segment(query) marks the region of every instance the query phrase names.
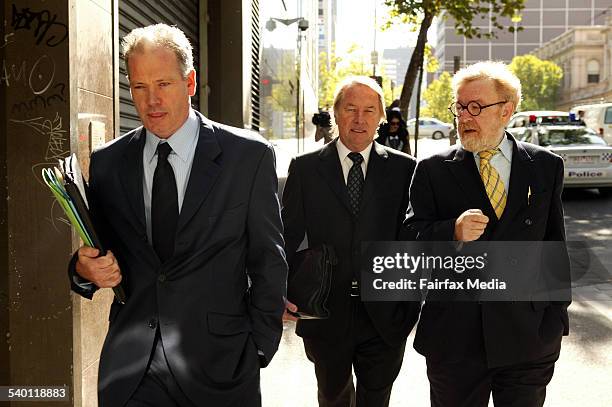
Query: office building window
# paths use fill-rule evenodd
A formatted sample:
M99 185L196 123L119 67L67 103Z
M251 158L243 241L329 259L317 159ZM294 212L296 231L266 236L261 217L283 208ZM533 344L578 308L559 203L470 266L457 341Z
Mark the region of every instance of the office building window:
M592 83L599 83L600 71L600 65L598 61L596 60L590 60L587 64L587 83L591 84Z

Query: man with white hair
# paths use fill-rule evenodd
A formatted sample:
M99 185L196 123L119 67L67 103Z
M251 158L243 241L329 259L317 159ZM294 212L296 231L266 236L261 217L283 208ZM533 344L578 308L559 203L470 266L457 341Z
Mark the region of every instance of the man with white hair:
M411 201L405 224L408 231L416 235L417 240L434 241L565 241L565 235L561 194L563 187L563 159L543 148L516 140L504 130L521 99L521 83L505 64L498 62L481 62L457 71L452 83L455 100L449 108L456 119L461 145L420 161L416 168L410 191ZM487 407L491 392L495 406L534 407L543 405L547 385L552 377L555 362L559 356L562 335L568 335L567 301L472 302L426 301L421 313L414 344L415 349L426 357L432 407ZM568 259L565 245L560 243L559 258ZM569 283L569 273L561 278ZM536 276L536 270L523 270Z
M324 244L333 247L339 261L333 273L328 305L331 316L325 320L298 320L296 331L303 339L307 357L314 363L318 386L318 406L333 407L382 407L388 405L393 383L401 367L407 337L418 316L418 304L407 302L362 302L359 288L360 250L362 241L396 241L408 202L409 185L416 162L412 157L374 142L377 128L384 116L384 100L382 90L375 81L367 77L349 77L339 85L333 106L338 137L317 151L305 154L292 160L283 195L282 219L284 223L287 258L290 264L299 246L306 239L311 248ZM353 383L353 368L357 379L356 391ZM289 303L288 310L296 312L296 307Z

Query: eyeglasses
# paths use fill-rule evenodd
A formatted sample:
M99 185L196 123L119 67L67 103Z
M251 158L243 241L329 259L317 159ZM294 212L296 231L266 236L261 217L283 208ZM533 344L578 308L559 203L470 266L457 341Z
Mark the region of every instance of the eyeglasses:
M390 124L391 125L399 126L400 123L397 121L391 121Z
M469 101L467 106L462 104L459 102L452 102L448 109L454 117L459 117L463 110L467 110L470 115L475 116L480 115L481 111L486 108L497 105L507 103L507 101L502 101L483 106L478 103L479 102L473 101Z

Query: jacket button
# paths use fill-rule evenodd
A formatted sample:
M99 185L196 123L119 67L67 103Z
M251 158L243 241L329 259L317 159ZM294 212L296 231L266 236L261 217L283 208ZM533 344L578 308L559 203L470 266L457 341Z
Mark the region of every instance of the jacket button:
M162 283L166 281L166 275L162 273L158 276L158 280L161 284Z
M151 329L155 329L157 326L157 320L155 318L151 318L148 323L148 327Z
M528 218L524 220L524 223L529 226L530 226L534 223L533 222L530 218Z

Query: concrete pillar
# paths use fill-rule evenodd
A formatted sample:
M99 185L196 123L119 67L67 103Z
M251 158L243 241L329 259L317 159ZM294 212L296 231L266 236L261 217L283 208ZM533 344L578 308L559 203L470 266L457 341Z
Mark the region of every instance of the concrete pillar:
M208 39L207 43L208 51L207 83L209 87L208 100L208 115L213 120L238 127L248 127L250 124L245 114L250 107L249 102L248 86L250 86L250 60L245 56L245 52L250 52L250 32L246 31L244 27L250 27L250 22L247 26L243 23L250 13L242 8L251 3L246 0L207 0L207 27L202 27L202 30L206 30Z
M46 402L50 406L96 406L97 359L107 327L107 312L112 293L102 290L92 303L70 294L66 271L67 260L80 243L66 221L63 213L41 181L41 168L57 165L57 160L75 151L86 170L92 138L97 143L112 139L115 126L117 88L115 78L117 56L116 43L116 6L113 0L7 0L0 8L0 137L0 385L68 385L72 399L68 402ZM29 406L28 402L19 402L18 406Z
M0 90L0 97L3 117L0 134L2 147L0 189L2 206L0 238L2 242L1 254L0 313L0 379L3 385L69 385L72 393L72 303L66 279L66 260L72 248L70 228L62 221L63 215L46 188L41 182L41 168L54 164L70 152L70 80L67 62L69 58L69 11L67 2L17 1L3 1L2 16ZM71 405L67 402L53 405Z

